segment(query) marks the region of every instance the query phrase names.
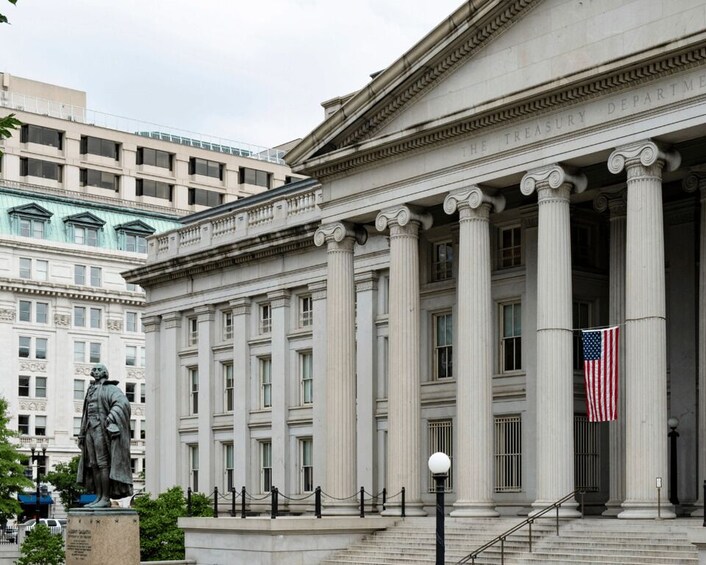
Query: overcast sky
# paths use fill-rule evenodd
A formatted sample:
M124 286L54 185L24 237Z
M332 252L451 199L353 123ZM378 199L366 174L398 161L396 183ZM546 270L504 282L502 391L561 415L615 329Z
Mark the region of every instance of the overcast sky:
M0 11L9 17L11 24L0 27L0 70L11 74L86 91L89 109L177 128L270 147L307 134L323 119L322 101L357 90L369 81L369 75L388 66L460 5L461 0L18 0L16 7L0 0Z

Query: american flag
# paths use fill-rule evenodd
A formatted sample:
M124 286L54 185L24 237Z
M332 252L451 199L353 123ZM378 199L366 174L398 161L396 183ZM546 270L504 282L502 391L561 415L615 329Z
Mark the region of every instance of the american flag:
M582 330L584 359L584 371L588 417L590 422L597 422L617 420L618 388L618 346L619 326L609 328L598 330Z

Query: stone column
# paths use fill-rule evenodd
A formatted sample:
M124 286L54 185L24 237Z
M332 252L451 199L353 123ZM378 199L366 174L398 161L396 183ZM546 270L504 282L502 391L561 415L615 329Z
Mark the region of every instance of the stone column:
M457 382L456 419L457 454L454 459L457 497L451 516L466 517L493 517L499 515L494 509L492 376L493 370L492 355L494 339L491 288L490 226L489 217L492 208L499 212L505 208L504 196L492 196L476 186L449 193L444 201L444 209L447 215L459 210L459 238L457 300L456 378Z
M146 427L145 432L145 460L149 462L145 471L145 486L148 492L159 492L159 482L158 446L159 438L157 430L161 428L159 420L160 410L160 399L158 395L159 385L161 380L159 372L161 347L160 346L160 334L161 316L142 316L142 322L143 330L145 334L145 381L146 385L145 398L145 412L147 417L143 423Z
M626 195L624 191L616 195L599 195L594 202L594 208L601 213L609 209L610 219L609 297L609 325L625 325L625 273ZM618 352L618 419L609 423L609 499L606 503L606 509L603 513L604 516L616 516L620 513L622 503L625 498L625 423L626 419L625 406L625 332L620 330Z
M698 464L697 483L698 499L695 504L696 509L691 516L704 516L703 484L706 479L706 172L690 173L683 181L683 188L688 192L700 191L700 231L699 254L699 293L698 322L698 360L698 407L697 411L698 431Z
M233 362L234 394L233 429L233 439L234 471L233 484L236 489L246 486L248 492L254 492L258 483L256 479L250 480L249 473L251 457L249 418L250 411L255 407L250 405L251 394L250 367L250 349L249 345L251 301L247 296L230 301L233 319Z
M608 168L614 174L627 170L626 297L625 355L626 435L626 485L625 500L619 518L657 518L656 478L660 476L667 485L667 409L665 272L662 191L661 181L663 166L671 170L679 166L680 159L677 153L664 151L652 141L643 141L616 149L609 157ZM663 491L661 517L667 518L675 516L666 498L666 487Z
M431 215L418 213L410 207L404 205L381 211L376 219L376 228L380 231L390 228L389 331L388 424L387 479L386 484L388 495L394 497L404 486L406 490L406 516L425 515L422 506L420 472L427 467L420 455L420 365L419 357L420 337L419 250L418 233L420 228L428 229L432 223ZM400 515L399 496L389 501L386 515Z
M147 461L149 476L155 477L149 470L159 472L156 478L157 486L150 492L161 492L175 485L182 484L180 477L188 475L180 472L183 464L188 470L188 462L181 459L183 448L179 440L179 426L184 404L183 398L188 395L188 384L185 379L185 375L179 363L178 351L184 342L181 333L182 312L169 312L162 315L162 327L160 344L162 355L160 355L159 375L155 382L153 392L158 404L158 411L151 416L155 418L158 424L153 437L156 443L157 459Z
M204 305L195 307L194 311L197 317L198 329L198 385L199 389L198 400L198 435L199 457L199 488L202 493L211 493L215 485L215 469L212 421L213 407L213 395L219 389L214 372L213 353L212 348L213 342L215 309L213 305Z
M272 403L271 412L272 478L272 484L284 493L294 492L291 483L286 464L289 458L288 428L289 398L291 390L288 331L290 293L286 288L268 293L267 297L270 301L272 317L271 324L271 377ZM285 506L289 503L282 499L281 506Z
M327 340L326 405L327 432L326 437L326 457L332 464L327 465L326 483L322 486L325 493L335 498L347 498L357 491L356 480L357 465L356 460L357 443L356 439L356 381L354 247L357 236L361 244L365 242L364 231L356 233L351 225L341 222L321 226L316 232L314 240L317 247L327 243L327 334L336 338ZM326 500L326 514L353 514L357 512L355 499L343 501Z
M527 173L520 182L523 195L531 195L536 189L538 196L537 336L537 490L534 506L538 511L574 490L574 434L572 342L572 276L569 202L571 191L582 192L586 186L586 178L581 174L572 175L560 165L550 165ZM564 517L574 517L580 515L574 502L562 505L560 515Z
M313 418L313 464L314 484L318 486L326 483L327 462L326 451L326 409L327 405L326 400L327 342L326 291L327 280L322 280L309 284L313 305L312 351L313 357L313 404L312 408Z

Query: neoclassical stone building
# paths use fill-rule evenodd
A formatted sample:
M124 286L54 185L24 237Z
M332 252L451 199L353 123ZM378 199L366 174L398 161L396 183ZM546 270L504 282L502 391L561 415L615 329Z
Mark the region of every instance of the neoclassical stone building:
M706 348L703 337L706 318L706 7L701 1L480 0L466 3L360 91L326 104L329 117L285 157L295 172L315 178L191 216L186 226L150 239L148 265L125 276L147 290L147 488L155 493L177 483L203 490L245 486L252 492L306 493L319 484L329 496L329 511L356 511L345 499L362 485L370 492L407 490L407 515L419 514L432 501L426 459L434 450L448 451L453 460L448 496L456 516L489 516L547 504L581 486L598 511L625 518L657 516L657 476L668 485L668 417L679 419L678 511L703 512L699 485L706 476ZM578 329L620 324L620 418L611 424L587 422ZM673 516L675 508L667 503L661 516ZM387 512L400 512L395 499Z

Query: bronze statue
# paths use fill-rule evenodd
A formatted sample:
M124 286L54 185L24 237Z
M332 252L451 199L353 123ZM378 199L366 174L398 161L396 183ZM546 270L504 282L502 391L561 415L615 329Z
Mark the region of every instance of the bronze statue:
M106 508L111 506L111 498L121 498L132 495L132 475L130 461L130 403L124 394L117 386L117 381L108 380L108 369L102 364L96 364L90 373L94 380L86 393L78 442L81 453L78 469L77 483L86 487L89 492L96 491L97 500L89 504L85 508Z

